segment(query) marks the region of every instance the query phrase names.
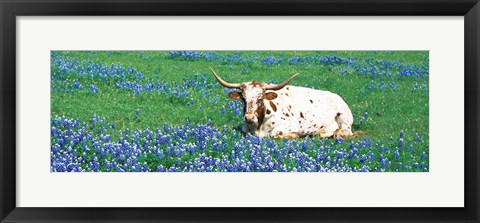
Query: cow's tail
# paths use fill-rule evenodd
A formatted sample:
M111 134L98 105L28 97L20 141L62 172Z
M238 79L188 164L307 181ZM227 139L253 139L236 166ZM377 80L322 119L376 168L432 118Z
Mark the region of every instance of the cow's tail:
M351 136L354 137L358 137L366 135L366 133L362 131L355 131L357 132L353 132Z

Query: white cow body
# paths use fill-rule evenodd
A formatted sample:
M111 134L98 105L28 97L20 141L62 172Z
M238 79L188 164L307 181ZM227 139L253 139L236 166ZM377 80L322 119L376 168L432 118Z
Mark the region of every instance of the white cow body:
M227 95L234 100L243 100L245 104L245 124L243 129L245 133L250 133L261 137L268 136L276 138L295 138L309 136L336 137L358 136L364 134L361 132L352 133L353 116L348 106L340 96L331 92L302 87L291 86L287 85L297 74L292 76L281 84L276 85L253 81L240 83L228 83L223 80L210 68L212 73L222 86L233 89L240 89L241 91L232 91Z
M272 100L264 100L265 109L265 116L260 127L246 124L248 131L254 130L254 134L260 136L269 136L278 138L291 137L303 137L309 135L314 135L324 137L332 137L336 129L343 129L347 135L352 135L351 126L353 122L353 117L350 109L343 99L338 95L328 91L318 90L309 88L292 86L288 85L280 90L272 91L266 91L266 93L271 92L277 93L278 97ZM336 120L337 114L340 114L340 119L342 123L340 127Z

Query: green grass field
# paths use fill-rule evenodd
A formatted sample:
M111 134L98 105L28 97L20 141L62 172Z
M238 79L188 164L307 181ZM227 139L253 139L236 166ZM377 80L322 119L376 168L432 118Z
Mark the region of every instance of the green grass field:
M52 58L51 116L78 120L86 123L86 130L94 137L101 137L96 127L89 128L93 116L104 117L106 123L114 123L115 127L101 132L115 142L125 138L125 131L164 129L164 124L168 126L183 126L188 119L190 126L209 123L212 128L232 132L243 121L238 102L233 102L227 97L225 89L217 83L208 68L212 67L227 82L243 82L252 80L279 83L296 73L301 73L289 84L330 91L340 95L347 102L356 118L353 127L354 131L364 131L367 135L357 138L348 138L339 144L346 146L336 148L335 139L307 139L333 146L326 154L334 159L336 151L350 152L348 145L358 143L359 148L366 144L369 149L357 152L356 157L335 157L346 161L336 162L337 166L346 163L359 169L367 165L370 171L428 171L429 93L429 53L425 51L255 51L176 52L156 51L112 51L105 52L53 51ZM167 170L178 160L182 160L174 167L185 168L185 162L192 162L206 152L161 158L146 159L153 151L147 151L136 158L150 167L147 171L156 171L160 165ZM85 153L85 158L76 162L82 171L93 171L89 164L98 153L85 150L91 143L82 147L80 143L62 144L58 156L65 156L70 145L77 154L70 155L74 161ZM108 154L98 158L100 171L117 171L104 163L122 161ZM222 155L229 156L232 150L226 147L224 152L208 153L215 158L222 159ZM63 171L56 169L56 154L52 151L52 171ZM224 139L231 148L238 139ZM52 134L52 149L60 137ZM312 151L305 154L318 154L318 146L313 146ZM327 165L328 160L319 159L317 165ZM123 171L136 171L127 168L128 164L123 162ZM286 145L285 140L272 140L280 145ZM169 148L158 146L157 150L167 151ZM367 161L359 162L363 154L367 157ZM246 160L252 155L247 152L243 156ZM369 153L376 158L369 162ZM284 163L288 172L292 167ZM254 167L251 171L265 171ZM191 138L181 142L193 142ZM306 139L297 139L298 144ZM388 151L381 151L384 146Z

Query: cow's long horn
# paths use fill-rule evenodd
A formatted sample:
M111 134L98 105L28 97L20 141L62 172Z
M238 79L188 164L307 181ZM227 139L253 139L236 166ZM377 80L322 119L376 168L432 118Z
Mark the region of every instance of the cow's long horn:
M241 88L241 84L236 83L234 84L228 83L220 78L210 66L209 70L210 69L212 73L215 77L219 83L225 87L230 88Z
M279 90L286 86L291 80L299 74L300 73L297 73L293 75L281 84L277 85L269 84L266 88L266 90Z

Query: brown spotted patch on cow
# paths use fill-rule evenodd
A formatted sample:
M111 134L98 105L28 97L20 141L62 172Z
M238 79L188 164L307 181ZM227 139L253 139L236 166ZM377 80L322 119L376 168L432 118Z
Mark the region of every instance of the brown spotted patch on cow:
M288 93L285 93L286 96L289 96Z
M289 105L289 109L293 108L291 107L293 106Z
M269 92L265 94L264 98L267 100L273 100L277 98L279 96L274 92Z
M257 109L257 111L258 117L257 117L259 125L258 125L257 129L259 130L264 122L265 114L264 116L265 112L265 108L266 107L262 106Z
M275 113L277 110L276 106L275 105L271 100L269 103L271 108L272 108Z
M266 114L270 114L272 112L268 109L266 109Z
M291 116L287 113L284 113L285 116L289 117Z
M254 87L262 87L263 85L263 83L261 82L253 81L251 82Z
M272 125L276 124L274 123L276 122L272 122Z
M313 100L310 99L310 101L313 105Z
M300 112L300 117L305 119L302 112Z

